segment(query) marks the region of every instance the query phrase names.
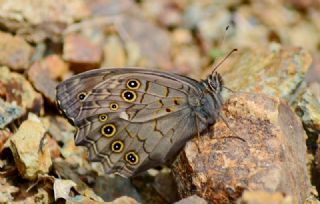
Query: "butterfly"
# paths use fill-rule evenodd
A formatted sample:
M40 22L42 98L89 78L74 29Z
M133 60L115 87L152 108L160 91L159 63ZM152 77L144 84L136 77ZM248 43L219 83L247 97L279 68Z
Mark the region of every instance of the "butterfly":
M89 154L89 160L101 162L106 173L116 173L126 177L130 177L148 169L165 163L173 158L191 137L202 132L216 122L222 105L221 93L223 86L222 77L214 70L205 80L199 81L181 75L146 69L128 68L102 68L78 74L64 81L57 86L57 102L59 107L65 115L77 128L75 139L76 145L87 146Z

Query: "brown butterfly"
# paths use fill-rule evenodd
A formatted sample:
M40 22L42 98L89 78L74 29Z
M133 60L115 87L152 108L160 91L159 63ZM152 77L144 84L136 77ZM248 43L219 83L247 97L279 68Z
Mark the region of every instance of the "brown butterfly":
M107 173L116 173L128 177L171 160L192 136L203 131L215 122L218 117L222 104L221 94L223 83L221 76L214 70L205 80L199 81L180 75L145 69L121 68L103 68L85 72L68 79L57 86L57 101L60 108L78 129L75 138L76 144L86 146L89 151L89 160L102 162Z

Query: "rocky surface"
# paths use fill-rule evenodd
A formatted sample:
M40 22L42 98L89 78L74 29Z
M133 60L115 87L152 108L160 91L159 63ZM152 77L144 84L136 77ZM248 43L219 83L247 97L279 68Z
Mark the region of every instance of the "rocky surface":
M11 137L9 139L5 145L10 148L18 170L20 175L24 178L29 180L33 180L37 179L38 175L43 174L47 174L52 164L50 153L45 140L45 129L39 118L38 119L35 115L29 114L28 120L24 121L21 125L16 133Z
M205 135L202 140L195 140L188 142L185 148L180 154L178 159L174 165L173 172L178 185L179 193L185 197L196 193L202 197L215 203L227 203L234 202L246 190L253 191L282 192L291 197L293 203L301 203L306 199L310 192L310 182L308 176L306 165L306 135L300 120L286 103L276 98L272 98L265 95L250 93L240 93L233 96L224 104L222 114L228 124L230 130L222 120L214 125L214 128ZM200 152L196 151L198 145Z
M320 188L320 141L319 137L320 77L319 38L320 26L320 4L318 0L250 1L231 1L193 0L189 1L153 0L142 1L124 0L55 0L1 0L0 5L0 198L0 203L162 203L221 203L230 201L237 203L318 203L318 192ZM159 166L128 180L112 175L105 175L101 163L88 163L87 149L75 146L74 141L75 130L59 112L55 105L55 85L77 73L98 67L123 67L127 66L152 68L188 76L198 80L205 79L216 65L225 82L224 97L226 102L223 112L230 128L220 121L199 139L193 139L180 154L173 167L174 176L169 167ZM222 58L234 48L239 49L220 64ZM198 144L202 152L198 153Z

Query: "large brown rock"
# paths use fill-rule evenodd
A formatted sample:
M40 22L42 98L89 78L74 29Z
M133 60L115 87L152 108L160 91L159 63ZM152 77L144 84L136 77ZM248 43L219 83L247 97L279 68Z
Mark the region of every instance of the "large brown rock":
M228 203L233 202L242 194L244 190L255 191L281 192L292 197L293 203L302 203L306 198L309 192L310 184L307 174L306 163L306 146L305 141L306 137L305 132L300 121L287 104L279 100L279 99L257 94L242 93L234 95L224 104L222 113L225 117L230 127L230 130L223 121L218 121L214 127L214 131L210 131L199 141L193 140L187 143L186 147L180 154L173 166L173 170L180 194L183 198L196 193L202 197L213 203Z
M102 60L102 49L88 38L82 35L78 34L68 34L64 39L63 56L64 60L65 60L70 63L71 68L76 72L81 72L95 68L99 67L100 64Z
M57 55L51 55L41 60L40 60L32 64L30 68L27 73L29 79L37 90L41 92L51 103L55 103L55 94L56 96L55 90L58 83L57 79L62 78L64 73L65 74L68 70L68 65Z

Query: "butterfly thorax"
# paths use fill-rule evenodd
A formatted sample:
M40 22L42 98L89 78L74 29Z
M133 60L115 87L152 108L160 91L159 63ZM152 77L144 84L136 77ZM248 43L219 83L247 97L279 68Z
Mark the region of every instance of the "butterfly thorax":
M219 114L223 101L221 94L223 83L222 77L217 73L216 72L211 75L205 80L201 81L201 83L203 86L202 91L203 95L201 99L201 103L200 107L197 108L197 115L201 121L206 121L207 125L210 125L214 123L219 116Z

